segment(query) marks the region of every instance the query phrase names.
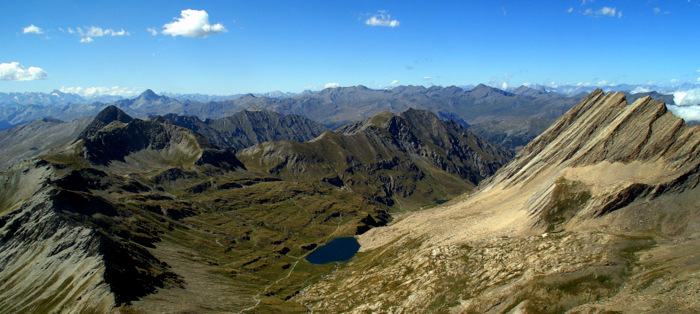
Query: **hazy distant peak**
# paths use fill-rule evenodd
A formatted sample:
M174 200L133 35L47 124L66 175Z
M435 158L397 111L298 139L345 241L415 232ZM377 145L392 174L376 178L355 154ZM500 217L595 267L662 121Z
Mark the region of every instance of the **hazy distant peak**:
M161 98L157 94L150 89L147 89L141 94L137 97L138 99L149 100L155 100Z

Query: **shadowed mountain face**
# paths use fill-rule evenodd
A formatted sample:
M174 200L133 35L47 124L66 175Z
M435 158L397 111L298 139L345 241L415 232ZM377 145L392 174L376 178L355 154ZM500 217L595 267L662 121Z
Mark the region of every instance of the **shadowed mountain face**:
M628 104L623 93L605 94L598 89L571 109L473 193L448 205L412 214L390 226L371 230L360 237L361 255L329 278L307 288L295 299L313 309L337 312L351 309L381 312L423 310L465 312L554 312L571 310L584 312L629 311L636 312L665 311L698 312L699 263L700 197L700 128L687 126L661 103L647 97Z
M408 209L432 202L445 200L469 190L480 181L493 173L511 157L510 152L490 143L483 138L466 130L456 123L443 121L428 111L408 110L398 115L387 112L381 113L370 119L345 126L334 132L328 132L307 143L297 143L288 141L263 143L241 151L237 155L250 169L264 169L268 173L298 180L320 179L354 191L387 205Z

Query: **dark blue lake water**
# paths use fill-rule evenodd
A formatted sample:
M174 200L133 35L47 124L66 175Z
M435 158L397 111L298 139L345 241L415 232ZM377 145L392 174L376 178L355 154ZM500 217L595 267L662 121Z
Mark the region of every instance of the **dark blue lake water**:
M337 238L318 248L309 254L306 258L307 261L313 264L325 264L333 262L343 262L348 260L353 257L360 247L360 245L356 239L351 237L347 237L343 238Z

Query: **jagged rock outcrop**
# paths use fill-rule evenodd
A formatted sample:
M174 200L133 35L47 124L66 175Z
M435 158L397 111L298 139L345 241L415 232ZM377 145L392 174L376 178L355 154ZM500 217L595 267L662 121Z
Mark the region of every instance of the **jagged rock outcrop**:
M436 311L475 312L633 311L667 311L694 312L700 310L699 242L700 219L699 158L700 128L687 126L660 103L647 97L628 104L623 93L608 94L596 89L520 152L514 160L482 183L475 192L452 204L413 214L390 226L372 229L360 237L362 256L324 280L302 291L297 300L319 311L409 311L417 309Z

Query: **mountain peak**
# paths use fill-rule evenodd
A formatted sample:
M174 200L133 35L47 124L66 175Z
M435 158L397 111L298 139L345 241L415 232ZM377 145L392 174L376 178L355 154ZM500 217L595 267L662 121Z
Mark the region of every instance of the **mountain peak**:
M159 96L150 89L147 89L141 94L136 98L140 99L149 100L154 100L160 98L160 96Z
M84 129L81 133L78 138L83 139L87 138L97 133L100 129L114 121L118 121L123 123L127 123L132 122L133 118L120 109L113 105L109 105L96 115L92 122Z

